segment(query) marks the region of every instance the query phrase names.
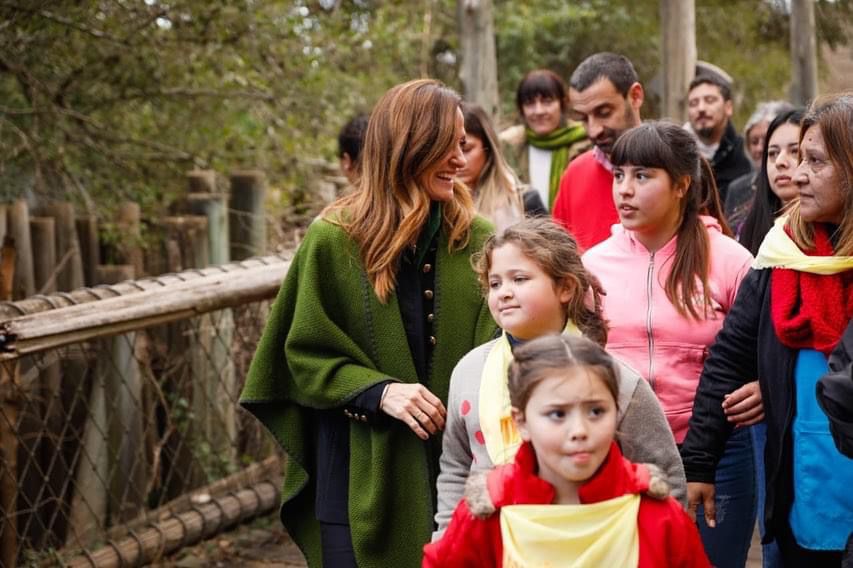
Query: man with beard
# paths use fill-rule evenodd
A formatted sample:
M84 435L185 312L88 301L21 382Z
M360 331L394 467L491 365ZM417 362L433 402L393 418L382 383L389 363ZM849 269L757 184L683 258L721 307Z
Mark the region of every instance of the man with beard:
M553 217L572 233L584 251L609 237L611 226L619 222L612 195L613 169L609 157L616 140L623 132L640 124L640 111L644 98L644 91L632 63L624 56L607 52L602 52L587 57L575 70L570 78L569 103L575 118L582 122L594 147L573 160L566 169L561 179L559 191L553 210Z
M744 139L738 135L730 119L733 112L733 103L731 95L731 81L716 72L702 68L690 84L688 91L688 123L684 126L696 136L701 154L711 163L719 192L721 203L725 203L729 184L735 179L751 171L751 163L744 151Z

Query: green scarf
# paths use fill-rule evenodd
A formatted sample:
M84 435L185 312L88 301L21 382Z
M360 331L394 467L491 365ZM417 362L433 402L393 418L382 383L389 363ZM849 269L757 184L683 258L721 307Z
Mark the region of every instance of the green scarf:
M539 135L529 128L525 128L526 139L528 144L539 149L552 151L551 164L549 180L549 210L551 210L557 194L561 177L569 162L569 148L575 143L582 140L586 137L586 132L582 125L577 124L572 126L561 126L545 136Z

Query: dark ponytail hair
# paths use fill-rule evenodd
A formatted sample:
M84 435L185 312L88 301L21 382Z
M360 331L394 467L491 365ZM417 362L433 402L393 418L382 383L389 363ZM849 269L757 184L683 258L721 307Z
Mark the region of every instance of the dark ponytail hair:
M676 250L671 271L664 286L667 297L681 316L698 320L707 315L711 300L708 282L710 259L710 242L707 230L699 215L706 214L714 216L727 234L731 234L721 212L720 199L710 166L700 154L694 137L681 127L669 121L651 121L629 130L619 137L613 149L611 161L617 168L627 164L662 169L667 172L674 185L684 179L689 179L689 184L681 203L681 217L677 232ZM701 282L702 314L701 318L693 299L698 295L697 278Z
M739 241L744 246L755 256L764 238L773 225L775 219L779 214L784 205L777 195L773 192L768 178L767 167L770 137L779 127L785 124L800 125L805 112L804 108L798 108L777 115L769 125L765 139L759 171L755 180L755 193L748 213L740 232Z

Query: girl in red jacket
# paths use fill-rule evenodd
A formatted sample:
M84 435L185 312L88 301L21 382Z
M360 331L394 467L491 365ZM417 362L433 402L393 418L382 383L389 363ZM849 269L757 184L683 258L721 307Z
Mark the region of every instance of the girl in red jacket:
M652 468L626 461L615 442L618 390L614 361L598 346L585 338L553 335L535 339L516 348L509 374L509 387L513 417L523 442L513 462L468 478L465 498L460 502L442 539L424 547L423 567L498 567L567 566L710 567L695 525L669 493L666 483L651 473Z

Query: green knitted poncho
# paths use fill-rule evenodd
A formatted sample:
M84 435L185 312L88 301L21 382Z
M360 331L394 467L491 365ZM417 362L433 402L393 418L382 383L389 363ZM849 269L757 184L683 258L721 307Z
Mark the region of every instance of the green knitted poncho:
M275 302L253 360L240 402L272 432L287 454L280 518L312 566L322 566L319 526L314 517L316 409L342 408L351 398L387 378L412 383L418 381L395 294L384 304L379 302L360 263L357 246L340 227L322 219L313 222L295 256ZM349 517L356 559L360 568L420 567L423 547L433 531L433 498L441 444L438 436L424 443L402 421L390 419L380 426L350 421ZM445 229L440 232L436 251L434 345L426 386L446 404L451 371L463 354L492 337L496 329L480 291L469 260L491 231L489 224L478 217L474 222L468 247L450 255Z

